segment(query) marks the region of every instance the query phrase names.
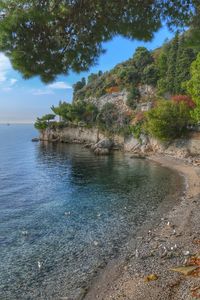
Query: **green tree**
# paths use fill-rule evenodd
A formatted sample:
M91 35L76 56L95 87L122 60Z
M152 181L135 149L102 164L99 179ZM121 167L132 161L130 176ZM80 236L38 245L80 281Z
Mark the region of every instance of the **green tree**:
M71 116L70 117L71 109L71 104L64 102L59 103L59 106L56 107L52 106L51 109L54 113L60 117L65 121L69 121Z
M145 124L146 130L154 137L164 141L169 141L182 136L187 132L187 125L191 123L191 118L190 111L185 103L182 102L178 103L162 100L164 101L159 102L157 106L149 111L146 115L147 120Z
M175 94L177 89L176 79L177 63L177 58L179 43L179 36L177 32L175 36L170 45L169 55L168 60L167 81L167 91L173 93L171 94Z
M158 78L158 70L155 64L152 63L152 64L147 65L144 69L142 73L141 79L144 84L146 84L156 86L156 85Z
M168 26L181 26L190 24L193 16L197 11L193 8L198 6L197 1L193 0L139 1L121 0L115 1L89 0L85 1L79 0L75 1L57 0L42 1L38 0L0 0L0 51L3 51L10 59L14 68L22 73L24 78L28 78L39 75L45 83L54 80L58 74L65 74L70 70L77 72L88 70L90 66L95 64L98 58L104 51L101 43L107 41L117 34L130 38L134 38L147 41L152 39L153 35L162 25L162 21L166 22Z
M48 114L44 115L41 119L42 121L46 121L49 125L49 122L55 119L55 115L53 114Z
M157 86L158 94L162 95L166 93L164 92L167 92L167 80L168 62L168 58L169 54L170 44L169 42L166 42L163 46L156 62L157 67L159 76L159 78L157 82Z
M34 125L36 129L40 130L44 130L45 129L50 125L50 121L53 121L55 119L55 115L53 114L47 114L41 117L42 118L37 118L37 119Z
M135 52L133 56L134 65L135 65L139 72L142 73L142 72L146 66L152 63L153 63L153 58L150 52L144 47L138 47Z
M131 109L135 110L137 108L137 104L140 96L140 92L139 92L138 88L137 88L134 86L133 85L130 89L129 93L128 94L126 103Z
M34 126L36 129L41 131L46 129L48 126L47 122L43 121L39 118L37 118L36 123L35 121Z
M192 113L192 115L193 119L197 122L200 122L200 52L197 56L196 60L192 63L191 68L191 78L185 85L186 88L188 92L191 96L193 101L195 102L196 106Z
M98 109L95 105L91 103L87 103L85 106L85 111L83 115L83 121L87 123L88 124L93 124L97 121L96 120L98 113Z
M159 73L159 79L157 83L158 93L162 95L167 92L168 92L174 95L179 94L185 93L185 89L183 87L182 83L188 80L190 76L190 66L192 62L196 56L196 51L191 48L187 46L186 40L187 38L184 34L180 35L177 33L174 39L170 42L164 46L158 58L157 65Z
M186 42L188 46L194 48L198 51L200 51L200 17L200 10L199 1L197 0L195 1L194 1L196 5L195 6L195 14L190 25L190 30L189 28L187 40Z
M98 75L99 77L103 75L103 73L100 69L98 72Z
M168 67L168 63L167 52L165 49L165 48L164 46L159 56L157 61L157 65L159 72L159 76L162 78L166 76L167 71Z
M82 80L77 82L73 85L74 93L75 93L81 89L86 85L86 81L84 77L81 79Z
M176 75L175 79L176 83L176 88L175 93L178 94L185 93L186 91L182 84L184 82L189 80L190 78L190 68L192 61L194 61L196 56L195 52L192 48L186 47L184 35L179 38L179 44L177 56L176 67Z
M97 74L91 73L88 77L88 84L89 84L96 80L97 78L98 80L99 75Z

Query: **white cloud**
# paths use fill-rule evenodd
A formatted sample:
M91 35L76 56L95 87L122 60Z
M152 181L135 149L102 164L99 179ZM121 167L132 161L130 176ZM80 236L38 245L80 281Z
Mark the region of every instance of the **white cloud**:
M34 89L33 91L32 89L32 94L37 96L42 95L47 95L54 94L54 92L52 90L48 89Z
M7 92L9 92L13 89L10 87L4 87L3 86L2 91Z
M7 79L7 73L10 69L11 71L11 64L8 58L2 53L0 53L0 83L4 83Z
M49 84L45 87L41 89L34 89L32 90L32 94L37 96L44 95L54 94L54 90L60 90L73 89L71 88L73 87L68 84L62 81L57 81L59 82L55 82L51 84Z
M9 80L10 86L16 85L15 84L18 80L16 78L12 78Z
M7 92L11 91L13 86L15 85L18 80L15 78L9 78L9 74L8 74L12 69L11 63L10 62L8 58L2 53L0 53L0 80L1 90L5 92Z
M48 85L48 88L53 89L72 89L72 86L62 81L59 81Z

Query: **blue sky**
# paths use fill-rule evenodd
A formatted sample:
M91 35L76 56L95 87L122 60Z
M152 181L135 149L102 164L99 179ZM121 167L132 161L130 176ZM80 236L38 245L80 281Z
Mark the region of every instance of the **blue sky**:
M98 65L91 68L89 72L84 72L80 74L71 73L67 76L59 76L53 84L46 85L41 82L39 78L35 78L27 80L24 80L20 74L14 70L13 70L8 58L5 57L3 53L0 53L0 123L30 123L34 122L36 118L50 112L51 105L57 105L60 100L70 102L72 98L72 85L77 81L83 77L87 77L89 73L98 71L99 70L105 71L109 70L117 64L131 57L138 46L144 46L151 50L161 46L167 38L172 38L173 34L163 27L160 31L155 34L154 38L151 42L145 43L137 40L132 41L118 36L111 41L104 44L104 48L106 49L106 53L99 58Z

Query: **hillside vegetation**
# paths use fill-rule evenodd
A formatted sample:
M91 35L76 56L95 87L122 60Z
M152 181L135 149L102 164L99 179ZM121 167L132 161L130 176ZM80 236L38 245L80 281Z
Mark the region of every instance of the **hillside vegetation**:
M142 133L150 134L161 140L168 140L176 138L186 134L189 128L194 128L200 119L200 99L199 95L200 81L200 53L196 50L188 46L186 35L180 35L177 33L171 42L166 42L162 47L153 51L150 51L143 47L137 48L132 58L118 65L110 71L104 73L100 71L96 74L90 74L87 79L83 78L74 85L73 104L63 102L57 107L51 107L54 114L60 116L62 122L55 122L52 116L52 121L46 120L44 115L42 119L37 119L36 128L41 129L50 126L56 127L61 126L67 126L70 122L87 126L96 126L109 133L132 134L139 138ZM126 102L128 109L127 111L120 111L115 103L106 103L100 111L90 100L95 98L101 101L99 98L107 94L117 93L125 90L129 93ZM145 101L151 101L151 109L147 112L141 112L138 105L141 100L140 87L146 85L153 87L156 92L154 98Z
M98 98L105 94L120 91L126 88L131 94L134 90L133 96L136 96L135 91L140 84L148 84L157 87L158 94L162 95L167 92L173 94L186 93L186 89L181 84L190 79L190 66L197 54L195 50L187 46L184 35L180 35L176 34L175 38L170 42L166 42L163 47L154 51L150 52L146 48L142 47L137 48L132 58L118 65L109 72L93 74L89 76L87 82L85 78L78 82L74 86L74 100L82 100L91 97L96 97Z

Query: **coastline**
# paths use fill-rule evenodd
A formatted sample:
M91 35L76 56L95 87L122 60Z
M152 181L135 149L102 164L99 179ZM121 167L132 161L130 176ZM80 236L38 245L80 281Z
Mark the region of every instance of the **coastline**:
M177 191L180 198L175 204L161 205L160 211L156 211L156 215L144 225L142 229L137 233L136 237L131 246L132 252L128 253L126 257L120 257L111 261L94 280L84 297L81 299L90 300L98 299L105 300L111 299L142 300L164 300L177 300L181 299L192 300L192 289L200 285L200 280L197 278L181 275L169 269L183 264L190 255L198 253L200 249L199 245L192 242L200 239L199 214L200 203L199 202L200 186L199 182L200 168L190 164L186 164L184 160L162 155L152 155L148 159L165 167L169 168L178 173L185 179L185 191ZM149 274L156 274L157 280L146 282L145 279Z

